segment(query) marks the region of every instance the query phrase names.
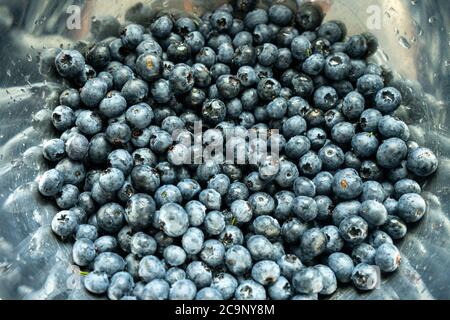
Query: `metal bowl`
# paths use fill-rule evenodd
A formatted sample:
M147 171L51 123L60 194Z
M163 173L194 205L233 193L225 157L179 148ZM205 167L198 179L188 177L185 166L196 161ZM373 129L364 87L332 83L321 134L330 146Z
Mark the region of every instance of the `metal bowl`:
M167 10L175 13L197 15L227 1L179 1L173 0L140 2L133 0L122 1L80 0L35 0L0 0L0 163L0 299L90 299L94 297L85 292L80 284L80 270L71 264L71 244L58 241L51 233L49 224L57 208L44 200L37 194L36 179L47 167L41 155L41 143L55 135L50 123L50 110L56 106L62 85L46 72L44 60L40 53L43 49L65 45L82 49L96 37L90 31L90 25L103 36L116 33L119 25L112 23L108 29L98 30L98 24L104 15L113 15L121 24L133 20L145 24L158 10ZM327 13L326 20L338 19L346 22L349 35L369 30L379 38L380 47L373 60L394 70L392 82L401 89L405 101L397 114L410 125L413 140L433 149L441 159L438 172L423 184L423 195L428 203L428 212L421 222L411 227L406 238L399 243L403 259L400 269L392 275L383 275L380 288L368 293L357 292L350 286L340 288L331 299L450 299L450 283L447 269L450 262L450 223L448 215L450 204L449 192L450 186L450 122L447 115L450 98L450 2L446 0L425 1L421 0L316 0ZM286 3L295 8L295 1L273 1ZM260 6L267 6L272 1L261 1Z

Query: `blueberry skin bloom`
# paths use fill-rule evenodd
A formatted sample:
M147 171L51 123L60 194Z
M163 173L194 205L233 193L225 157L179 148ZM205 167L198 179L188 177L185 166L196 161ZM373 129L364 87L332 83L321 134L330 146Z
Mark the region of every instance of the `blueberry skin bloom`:
M53 139L46 141L43 145L43 157L48 160L54 162L59 161L63 159L65 154L65 144L63 140L59 139Z
M338 96L336 91L334 88L327 86L322 86L315 91L314 96L314 104L320 109L324 111L326 111L332 109L336 104L338 100Z
M384 141L380 146L376 154L376 158L379 165L384 168L393 169L399 166L406 157L408 152L408 149L405 142L398 138L391 138Z
M264 287L258 283L253 280L245 280L240 283L235 292L235 296L234 296L236 300L266 300L266 291Z
M332 187L334 194L340 198L347 200L354 199L360 195L363 188L363 184L361 179L356 170L352 169L344 169L337 172L334 177Z
M52 115L52 121L53 125L56 129L60 131L64 131L71 128L73 125L76 119L74 112L72 109L66 106L58 106L53 110Z
M279 26L285 26L289 24L292 19L293 15L293 14L292 10L288 7L282 4L275 4L270 7L268 11L269 19L271 22Z
M38 187L39 192L44 196L54 196L60 192L63 187L64 183L64 178L62 174L58 171L56 169L52 169L47 171L43 174L39 180Z
M394 272L399 266L401 261L401 257L398 249L394 244L386 243L379 246L376 251L375 258L375 262L378 267L384 272Z
M161 72L162 61L160 57L154 54L148 53L144 53L137 58L136 63L136 72L143 80L150 81L156 80L159 76Z
M426 177L432 174L437 171L438 165L438 160L435 154L430 149L421 147L416 149L409 153L407 160L407 168L412 172L418 176L422 177Z
M177 204L173 203L169 203L164 205L160 209L158 219L160 227L164 232L166 234L171 237L180 237L185 233L189 226L189 219L187 214L183 207Z
M419 221L424 215L426 212L426 203L424 199L418 194L412 193L402 195L398 201L398 210L397 215L401 218L407 223L411 223Z
M311 198L303 196L299 196L294 199L292 206L292 212L303 221L311 221L315 219L317 217L318 211L316 202Z
M394 112L400 105L402 101L402 96L400 92L396 88L390 87L386 87L377 92L375 98L375 102L376 108L384 114L388 114Z
M150 194L154 193L160 184L160 178L158 172L154 169L146 165L140 166L135 166L131 173L131 178L133 186L139 191L145 192Z

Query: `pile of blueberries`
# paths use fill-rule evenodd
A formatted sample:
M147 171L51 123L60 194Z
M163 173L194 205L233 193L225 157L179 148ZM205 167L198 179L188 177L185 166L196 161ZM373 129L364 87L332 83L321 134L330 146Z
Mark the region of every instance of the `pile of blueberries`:
M226 4L196 19L160 13L147 26L129 24L115 37L96 42L83 54L75 50L55 50L54 68L69 86L60 96L60 104L52 112L52 122L61 137L44 142L43 155L54 167L39 178L38 184L41 195L55 200L61 210L54 217L50 228L63 241L73 242L73 262L83 270L83 283L88 292L114 299L256 299L293 300L315 299L333 294L339 283L353 283L358 290L372 290L378 285L380 273L394 272L400 264L400 254L393 242L406 237L407 225L421 220L427 209L418 181L436 172L439 162L433 152L411 141L408 126L393 115L402 102L401 91L387 85L384 69L366 60L377 48L376 39L368 33L346 37L345 25L338 21L323 22L321 9L311 4L303 4L295 11L280 3L267 9L255 8L255 0L236 0L234 5ZM278 145L279 157L271 153L254 164L238 164L220 161L215 157L201 163L180 164L176 160L182 148L179 139L193 136L194 123L202 120L204 146L231 129L239 139L239 134L250 130L269 133L268 146ZM244 148L252 149L243 141Z

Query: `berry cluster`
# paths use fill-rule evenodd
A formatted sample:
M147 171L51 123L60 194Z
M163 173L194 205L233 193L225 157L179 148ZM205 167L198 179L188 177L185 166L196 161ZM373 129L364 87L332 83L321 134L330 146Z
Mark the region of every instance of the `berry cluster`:
M72 85L60 95L60 105L52 112L52 123L62 135L43 144L43 156L55 167L39 177L39 190L42 195L55 200L60 210L52 220L52 230L62 241L73 241L73 262L88 273L82 279L88 292L114 299L311 299L333 294L339 283L353 283L359 290L372 290L379 283L378 272L394 272L400 264L400 252L393 243L406 235L407 224L419 221L427 210L417 178L431 176L437 169L438 161L433 152L411 141L408 126L393 115L402 102L401 91L387 85L383 69L366 60L376 49L376 40L369 34L346 36L345 26L339 21L323 22L322 10L310 4L300 6L296 12L281 4L274 4L268 10L256 8L253 0L237 0L234 6L224 5L197 20L163 14L157 16L148 28L137 24L128 24L116 38L108 38L93 44L85 54L72 50L55 50L54 64L58 74ZM201 120L203 124L203 144L214 143L227 131L233 130L232 142L246 150L258 150L258 143L249 143L239 135L250 130L269 133L268 146L279 151L257 159L256 163L237 164L225 162L218 156L203 162L178 163L179 154L193 156L198 145L187 148L180 141L192 138L195 123Z

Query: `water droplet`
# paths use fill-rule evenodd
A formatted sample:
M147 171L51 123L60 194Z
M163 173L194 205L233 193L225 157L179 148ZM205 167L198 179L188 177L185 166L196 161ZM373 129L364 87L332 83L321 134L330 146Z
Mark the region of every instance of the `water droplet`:
M410 49L411 47L411 45L405 37L401 36L400 38L399 36L399 42L401 46L407 49Z
M444 66L446 67L450 67L450 59L445 61L444 62Z
M8 77L11 77L11 70L9 69L7 69L6 74Z
M26 57L27 61L32 62L32 56L29 54L28 53Z
M414 6L417 4L417 0L411 0L411 5Z
M417 39L414 35L411 39L411 43L412 41L413 43L417 42Z
M436 22L438 20L437 17L433 16L431 16L428 20L429 23L432 24Z

